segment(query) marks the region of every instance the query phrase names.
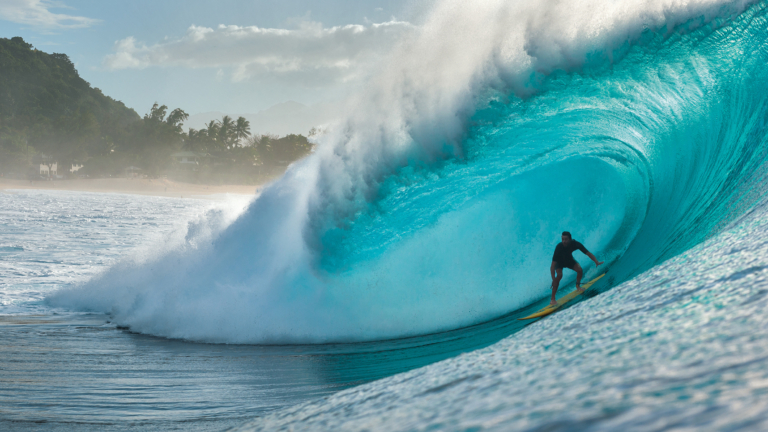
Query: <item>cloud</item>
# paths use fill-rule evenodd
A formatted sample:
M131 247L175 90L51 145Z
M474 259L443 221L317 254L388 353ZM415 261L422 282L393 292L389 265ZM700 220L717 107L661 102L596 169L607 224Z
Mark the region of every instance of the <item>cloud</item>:
M299 81L308 86L322 85L331 82L343 82L357 78L377 59L388 52L404 35L413 31L415 27L408 22L394 21L367 25L349 25L326 28L315 22L304 22L296 29L284 29L232 26L221 25L215 29L205 27L191 26L183 37L149 46L139 43L132 36L115 43L115 53L107 56L104 61L106 67L113 70L135 68L139 69L154 66L168 66L192 68L226 68L234 82L266 77L279 78L289 81Z
M54 13L48 10L52 8L61 8L66 7L61 3L52 1L40 0L2 0L0 3L0 19L17 23L28 25L46 30L58 30L88 27L100 21L91 18Z

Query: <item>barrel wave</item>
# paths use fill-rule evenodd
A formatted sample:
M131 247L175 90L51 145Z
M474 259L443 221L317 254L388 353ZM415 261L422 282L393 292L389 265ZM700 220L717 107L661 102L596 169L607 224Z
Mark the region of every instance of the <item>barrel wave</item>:
M47 300L54 306L111 313L115 321L143 333L200 341L235 343L297 343L350 342L422 335L477 324L519 309L549 295L549 262L560 232L567 229L605 262L615 286L707 239L747 212L765 195L768 59L767 2L589 2L521 4L491 0L471 7L455 0L437 3L416 37L403 41L365 91L350 100L346 120L328 126L312 156L290 167L233 221L214 211L189 224L183 236L171 238L156 253L128 258L82 286L60 291ZM598 273L584 257L578 257L590 277Z

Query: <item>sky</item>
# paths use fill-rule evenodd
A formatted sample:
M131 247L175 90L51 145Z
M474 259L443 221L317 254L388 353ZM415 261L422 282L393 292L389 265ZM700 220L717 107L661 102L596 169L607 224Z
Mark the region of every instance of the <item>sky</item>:
M0 0L0 38L19 36L39 50L68 54L84 80L144 115L155 102L182 109L191 115L210 112L236 113L254 113L287 101L294 101L311 106L339 100L360 86L397 42L415 30L427 4L416 0L248 0L142 0L120 1L86 0Z

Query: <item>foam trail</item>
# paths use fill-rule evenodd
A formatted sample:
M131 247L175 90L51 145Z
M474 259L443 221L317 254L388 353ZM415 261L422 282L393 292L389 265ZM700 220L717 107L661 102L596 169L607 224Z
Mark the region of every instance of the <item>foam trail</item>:
M715 160L722 150L715 141L699 149L685 139L692 129L711 121L722 94L708 95L725 73L720 65L707 63L705 56L719 49L712 35L751 3L712 1L557 2L439 1L415 38L402 41L367 90L350 100L347 120L329 127L314 155L294 165L230 225L215 224L145 263L123 262L84 285L55 294L48 301L55 306L110 312L116 321L137 331L164 336L214 342L261 343L352 341L408 336L463 326L493 318L546 295L552 242L564 227L612 262L628 250L649 263L685 245L659 252L630 247L637 232L650 222L678 226L675 218L648 217L675 198L678 205L696 197L671 193L670 160L690 168L692 159ZM685 36L701 46L699 55L680 60L676 54ZM700 180L691 168L686 179Z

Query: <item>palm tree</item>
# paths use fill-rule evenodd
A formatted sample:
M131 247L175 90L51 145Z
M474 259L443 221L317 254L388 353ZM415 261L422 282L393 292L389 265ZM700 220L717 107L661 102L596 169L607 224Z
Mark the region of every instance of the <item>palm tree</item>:
M219 130L219 125L217 121L213 120L212 120L207 124L206 125L206 131L208 135L208 136L213 137L218 136Z
M229 149L233 144L235 139L234 132L234 128L235 124L231 117L226 114L219 123L219 136L225 148Z
M247 120L242 116L238 118L234 127L235 136L238 144L244 139L251 135L250 130L250 124L248 120Z
M212 119L206 126L206 130L207 136L213 145L217 147L221 147L222 143L218 139L220 132L220 123Z
M184 149L190 151L200 151L205 150L206 144L207 139L208 140L207 129L202 129L198 131L192 128L189 128L188 135L184 139L185 143L184 145Z

